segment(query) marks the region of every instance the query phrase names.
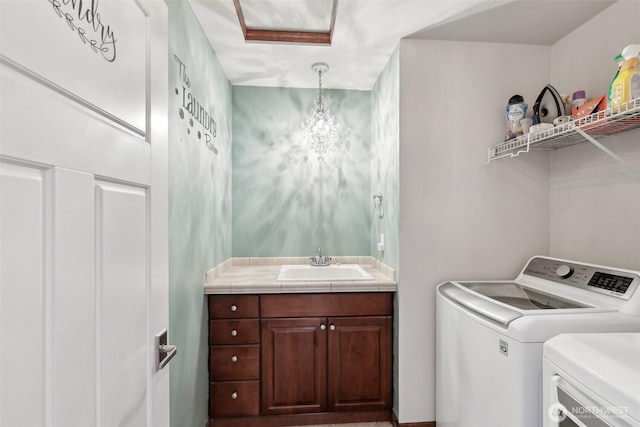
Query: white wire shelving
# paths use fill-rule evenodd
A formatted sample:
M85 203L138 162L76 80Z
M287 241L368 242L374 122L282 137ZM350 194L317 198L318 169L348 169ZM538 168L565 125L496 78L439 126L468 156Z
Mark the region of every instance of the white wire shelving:
M578 119L562 124L551 129L533 134L530 133L507 141L489 146L488 151L487 163L493 160L505 157L513 157L534 150L555 150L586 142L590 142L614 158L633 173L640 178L640 172L633 169L609 150L597 141L598 139L623 133L636 129L640 129L640 97L624 104L606 109Z

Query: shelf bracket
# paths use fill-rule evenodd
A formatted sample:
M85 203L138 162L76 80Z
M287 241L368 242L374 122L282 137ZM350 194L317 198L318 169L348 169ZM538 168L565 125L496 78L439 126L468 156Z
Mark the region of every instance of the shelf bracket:
M579 128L573 129L588 141L615 160L619 163L635 176L636 178L640 179L640 172L636 170L629 165L622 159L614 153L585 132Z

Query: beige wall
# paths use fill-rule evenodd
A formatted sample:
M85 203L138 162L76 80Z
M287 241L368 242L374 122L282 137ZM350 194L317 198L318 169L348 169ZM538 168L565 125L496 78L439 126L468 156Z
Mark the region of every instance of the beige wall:
M454 279L513 278L531 255L548 253L549 247L549 153L534 153L484 164L488 146L503 141L505 131L504 108L512 94L520 93L531 107L538 92L549 80L549 47L419 40L402 40L400 47L400 247L398 303L398 405L395 409L401 423L435 420L435 287L443 281ZM522 58L527 58L527 67L517 67Z
M554 152L551 158L551 196L550 229L551 255L602 264L634 269L640 269L640 177L636 177L591 144L586 143ZM640 43L640 1L619 1L552 47L551 52L551 72L553 84L558 90L570 93L579 89L586 90L588 99L605 94L616 70L613 58L627 45ZM640 130L600 140L604 145L623 159L640 174Z

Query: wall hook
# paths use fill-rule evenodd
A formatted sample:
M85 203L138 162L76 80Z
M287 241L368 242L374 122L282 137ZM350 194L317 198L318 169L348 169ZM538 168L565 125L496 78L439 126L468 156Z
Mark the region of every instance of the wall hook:
M373 195L374 205L378 218L382 219L384 216L383 197L382 193L377 193L379 194Z

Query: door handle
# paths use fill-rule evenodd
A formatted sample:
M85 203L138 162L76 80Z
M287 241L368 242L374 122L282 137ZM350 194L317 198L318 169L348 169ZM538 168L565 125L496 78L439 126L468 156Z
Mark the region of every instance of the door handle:
M167 342L167 331L168 330L164 329L155 336L156 358L156 371L163 369L169 362L177 353L177 347L174 345L169 345Z

